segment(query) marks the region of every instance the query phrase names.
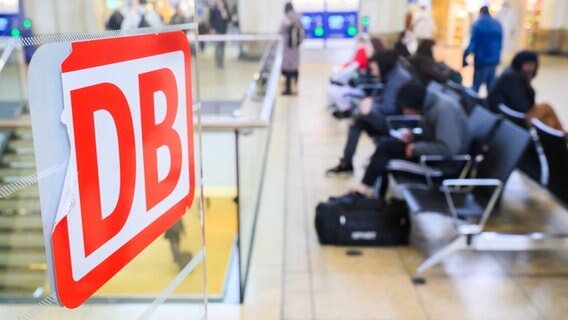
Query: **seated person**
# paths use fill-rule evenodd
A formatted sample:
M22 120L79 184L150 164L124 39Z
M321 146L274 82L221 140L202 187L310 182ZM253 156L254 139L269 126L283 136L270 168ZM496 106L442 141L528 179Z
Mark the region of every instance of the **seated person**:
M358 68L361 72L365 71L368 67L368 60L374 53L372 44L369 35L365 33L360 33L357 38L355 54L350 62L345 65L352 64L356 64Z
M540 120L545 124L557 130L564 131L563 127L554 109L548 104L535 104L535 99L536 93L531 84L532 80L536 77L538 70L539 62L537 53L530 51L521 51L515 55L510 66L500 75L492 89L490 91L487 99L489 107L494 112L498 112L498 108L499 104L503 104L509 108L525 114L529 123L532 118L536 118Z
M420 42L416 52L411 58L410 61L424 85L428 85L432 80L441 83L446 83L449 79L459 83L461 82L461 75L456 71L447 66L446 64L437 62L434 58L433 53L433 49L436 44L434 40L427 39Z
M354 96L358 98L369 94L371 90L368 85L377 82L368 72L369 59L376 53L383 50L382 41L377 37L370 38L367 34L363 33L358 36L356 51L351 61L343 65L337 70L335 70L331 77L327 92L328 100L328 106L332 111L332 115L338 119L342 119L351 117L354 104L353 101ZM361 85L368 88L360 88Z
M427 89L422 85L408 82L399 89L396 100L404 115L423 115L422 123L423 135L420 141L416 141L410 130L406 132L398 139L386 137L379 142L364 175L363 182L350 191L371 197L374 193L374 187L378 178L382 178L381 196L386 192L388 180L385 176L388 162L392 159L404 159L418 162L420 155L437 155L449 157L461 154L467 151L469 143L466 115L460 105L454 100L434 90Z
M343 156L338 164L325 172L328 174L349 174L353 173L353 167L352 162L361 133L365 131L371 136L388 135L388 129L386 121L386 116L397 115L401 112L394 102L399 88L405 83L412 79L411 74L399 64L397 54L393 51L382 51L373 55L369 65L371 75L381 78L384 87L380 95L363 99L360 104L359 109L359 113L353 118L353 122L349 128L348 138L344 149Z

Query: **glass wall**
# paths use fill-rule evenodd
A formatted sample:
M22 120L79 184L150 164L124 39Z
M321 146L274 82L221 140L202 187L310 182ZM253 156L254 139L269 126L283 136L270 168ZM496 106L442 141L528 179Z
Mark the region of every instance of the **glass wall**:
M111 1L97 2L97 31L88 33L75 32L58 35L45 34L29 37L23 34L1 38L0 103L0 242L0 313L8 318L36 319L96 319L118 314L124 319L137 318L144 319L154 314L157 319L182 312L192 319L203 317L205 301L239 303L244 295L260 198L270 132L271 115L280 72L281 46L279 36L212 35L197 37L197 25L191 23L103 32L104 24L121 4ZM46 67L49 72L61 72L63 60L73 52L68 43L78 41L170 32L182 29L190 42L191 90L194 125L194 145L195 193L182 218L165 231L155 235L155 240L89 298L84 305L72 310L59 307L50 279L53 252L46 250L53 235L45 233L46 213L43 192L40 198L40 189L50 189L61 197L70 171L68 158L73 152L56 140L37 142L35 123L54 107L53 98L59 95L64 78L61 74L44 83L45 79L28 80L29 60L47 47L67 42L66 52L58 52L60 59ZM41 149L44 153L52 150L66 155L47 167L37 152ZM119 190L120 179L106 176L99 186ZM62 111L54 111L44 117L64 127L65 119ZM113 200L101 200L103 220L112 214L112 204ZM195 3L186 1L179 4L184 9L199 8ZM165 18L165 13L158 8L163 2L153 2L153 9ZM86 61L106 58L106 54L92 54ZM30 97L35 97L36 107L30 113ZM97 163L112 162L112 158L97 158ZM51 201L53 212L59 209L56 199ZM187 18L177 22L192 21L191 14L183 14ZM39 102L41 112L32 117ZM207 263L205 263L204 243L207 243ZM129 50L116 50L108 54L123 53ZM66 146L70 139L63 130ZM178 305L167 302L191 302ZM224 53L219 64L219 51ZM116 79L123 77L117 72Z
M160 32L169 32L176 28L165 30L147 28L124 33L103 33L50 36L33 38L0 38L1 61L0 66L0 245L0 311L3 319L93 319L114 318L128 319L167 318L182 312L192 319L205 318L206 300L203 197L202 192L201 117L198 74L199 62L188 48L187 53L174 61L180 64L189 64L192 68L174 72L177 81L187 81L188 90L181 86L179 107L175 117L184 117L193 125L184 128L192 133L181 138L182 157L180 170L182 178L170 195L159 198L147 192L144 197L156 202L153 208L147 201L148 214L155 218L134 229L133 215L143 217L141 209L131 209L120 229L104 243L87 254L87 239L97 239L96 225L82 224L85 261L108 255L99 265L102 270L81 271L74 263L70 264L75 285L64 285L64 263L60 230L68 230L69 240L78 229L71 228L76 206L72 201L67 208L66 201L73 198L73 181L87 181L80 174L92 166L98 167L100 193L118 194L114 208L109 196L100 197L101 225L117 216L116 211L123 196L125 160L120 154L119 181L100 170L104 163L113 161L113 152L105 149L110 140L99 147L100 126L94 129L97 154L106 154L111 156L80 162L78 149L88 149L77 136L81 132L90 132L87 128L75 129L73 136L65 130L66 122L62 105L58 104L68 86L81 86L81 80L72 76L93 70L88 67L81 71L65 71L65 63L80 52L79 47L71 49L70 42L94 39L112 40L125 35L159 37ZM81 296L94 281L103 284L86 302L77 306L67 302L69 294L62 291L66 289ZM110 81L129 93L128 75L110 74ZM128 240L114 253L101 252L121 236ZM32 46L37 49L30 66L26 62L25 51ZM110 112L117 136L123 136L117 115ZM87 53L81 63L89 65L101 57ZM184 25L181 37L196 32L196 26ZM86 198L80 198L81 209L85 212L97 209L85 204ZM76 244L69 242L68 253L75 257ZM130 238L125 234L127 230L141 230ZM194 302L190 304L164 304L180 300ZM135 73L137 67L128 65L126 74ZM175 163L171 154L165 159L170 159L171 171ZM135 191L133 203L137 203L140 191ZM152 100L152 108L157 108L160 100ZM156 191L165 190L158 180ZM60 307L60 301L64 302L73 309ZM136 165L137 177L144 174L139 171L141 165ZM151 160L145 156L138 159L141 163ZM79 109L73 108L73 113L87 112ZM164 200L172 204L171 209L167 209ZM101 280L117 271L108 281ZM137 302L126 309L126 302ZM164 159L157 148L158 159ZM126 265L118 271L115 265ZM97 126L105 121L97 118ZM174 125L177 133L183 128ZM79 139L75 148L72 139ZM54 139L63 134L64 140ZM150 52L146 59L154 59ZM54 263L61 269L52 269ZM90 163L87 167L79 163Z

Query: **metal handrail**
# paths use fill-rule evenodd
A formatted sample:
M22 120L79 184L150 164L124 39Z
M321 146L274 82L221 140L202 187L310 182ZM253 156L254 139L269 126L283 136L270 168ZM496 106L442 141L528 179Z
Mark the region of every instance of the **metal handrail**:
M16 47L17 43L18 43L16 39L16 38L11 37L8 41L5 49L0 57L0 73L2 72L9 58Z
M227 42L250 41L277 41L282 39L282 36L277 34L204 34L198 36L198 41L211 42Z
M282 49L283 43L280 36L272 36L272 39L277 41L276 55L274 61L274 65L272 66L264 101L259 114L257 118L238 117L238 118L228 116L214 117L201 117L201 125L204 130L209 131L230 131L246 129L256 129L267 128L270 124L270 120L275 101L276 98L282 60ZM261 70L267 62L269 54L265 55L264 54L258 69ZM202 40L201 35L198 39ZM270 45L267 50L271 49ZM260 40L252 40L255 41L262 41Z

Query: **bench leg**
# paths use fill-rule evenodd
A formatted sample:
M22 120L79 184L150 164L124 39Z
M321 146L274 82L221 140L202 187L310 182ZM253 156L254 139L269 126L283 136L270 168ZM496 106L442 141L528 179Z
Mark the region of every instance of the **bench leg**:
M448 256L454 253L468 248L467 239L465 236L458 236L447 245L437 251L429 257L416 269L416 273L412 280L414 284L425 284L425 280L423 274L426 270L434 266L439 263Z

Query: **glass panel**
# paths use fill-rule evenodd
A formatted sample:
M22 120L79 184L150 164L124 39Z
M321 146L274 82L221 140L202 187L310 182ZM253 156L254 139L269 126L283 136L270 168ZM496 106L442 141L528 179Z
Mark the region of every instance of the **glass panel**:
M204 125L204 176L206 177L205 194L208 209L213 208L219 203L232 203L232 199L238 197L237 205L216 206L222 210L215 213L217 221L213 220L213 210L205 216L208 229L219 229L217 236L223 235L226 253L217 252L217 258L210 257L208 265L209 292L214 298L212 280L225 278L225 288L224 301L235 302L244 294L254 230L262 186L270 128L270 114L275 96L275 90L279 75L278 37L259 37L249 36L231 37L231 41L222 42L227 36L200 36L204 50L200 51L201 76L202 81ZM224 65L217 65L216 51L221 49L224 44ZM229 246L231 239L238 239L238 245ZM228 274L225 265L219 262L231 264ZM218 266L209 268L213 259ZM208 236L207 241L209 246L213 243ZM235 266L235 256L239 258ZM229 237L232 231L235 236Z
M83 305L73 310L62 308L56 305L48 277L38 183L66 171L68 162L61 163L56 167L36 173L36 162L31 122L27 103L28 97L25 77L27 68L23 54L24 47L15 46L9 55L4 68L0 73L0 304L0 314L7 319L101 319L105 318L146 319L152 315L158 318L167 318L182 313L192 319L205 318L205 276L202 181L201 174L201 135L198 81L195 71L199 67L194 57L192 84L193 93L195 192L190 206L179 207L186 212L181 219L157 238L101 288L87 301L98 303ZM114 34L82 34L73 36L78 39L100 38ZM181 300L195 304L164 304ZM50 147L56 149L62 147L54 143ZM13 305L14 301L31 303ZM126 302L137 302L124 308ZM16 111L15 102L22 107ZM62 40L54 36L51 41ZM196 32L187 28L186 32ZM47 102L45 108L52 107ZM5 52L9 47L3 46ZM152 33L157 31L145 30Z
M249 94L249 90L254 89L254 75L259 71L259 63L269 42L261 41L216 41L206 40L200 42L200 54L198 60L202 71L200 75L204 85L202 88L203 114L207 116L212 115L233 115L236 110L240 109L246 94ZM211 37L201 37L206 39Z

